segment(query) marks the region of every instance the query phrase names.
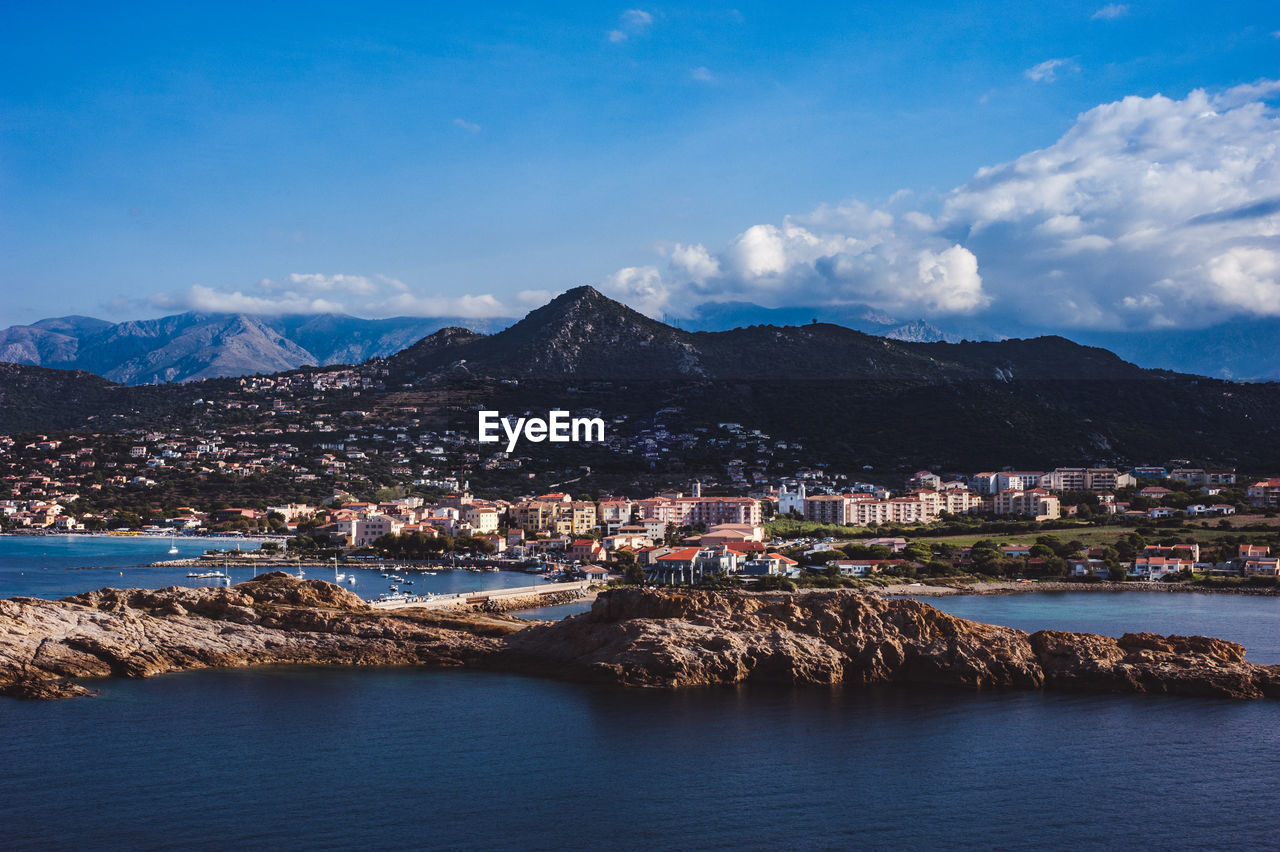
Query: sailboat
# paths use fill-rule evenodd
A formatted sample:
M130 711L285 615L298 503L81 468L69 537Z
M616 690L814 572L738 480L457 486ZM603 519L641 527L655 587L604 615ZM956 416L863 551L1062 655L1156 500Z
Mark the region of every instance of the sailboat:
M171 543L167 553L172 554L178 554L179 550L176 545L176 542L172 536L171 539Z

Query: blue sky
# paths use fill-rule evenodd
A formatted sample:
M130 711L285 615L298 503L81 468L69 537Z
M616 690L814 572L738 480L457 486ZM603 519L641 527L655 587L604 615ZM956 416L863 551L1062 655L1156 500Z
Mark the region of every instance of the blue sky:
M197 309L342 310L359 315L520 314L560 289L591 282L653 314L678 315L701 300L742 299L771 304L855 301L909 316L1023 318L1045 327L1154 327L1280 313L1279 198L1277 88L1266 81L1280 75L1280 5L1269 3L887 3L682 5L290 4L58 3L6 4L0 26L0 325L77 312L120 320ZM1184 230L1189 219L1214 216L1232 222ZM1054 182L1075 170L1066 194Z

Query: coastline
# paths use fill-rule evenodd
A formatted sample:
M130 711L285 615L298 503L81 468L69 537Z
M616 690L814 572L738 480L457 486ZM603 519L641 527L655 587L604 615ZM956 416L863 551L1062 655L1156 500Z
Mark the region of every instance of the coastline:
M897 584L865 590L873 594L898 597L994 596L1016 594L1058 592L1122 593L1127 592L1189 594L1193 593L1242 595L1272 597L1280 596L1280 588L1225 587L1221 588L1151 582L1113 582L1081 583L1054 581L1023 583L1004 581L990 581L963 585L919 584Z
M758 682L797 685L916 683L978 690L1013 689L1143 693L1223 698L1280 698L1280 667L1250 663L1239 643L1199 636L1127 633L1120 637L1046 630L1032 633L952 616L918 601L829 589L805 594L615 588L600 595L587 615L558 621L526 621L483 607L466 611L409 607L387 612L332 584L273 572L230 588L106 589L57 601L17 598L0 601L0 695L43 699L92 694L80 680L107 677L139 678L192 669L274 665L403 665L517 673L567 680L667 689Z

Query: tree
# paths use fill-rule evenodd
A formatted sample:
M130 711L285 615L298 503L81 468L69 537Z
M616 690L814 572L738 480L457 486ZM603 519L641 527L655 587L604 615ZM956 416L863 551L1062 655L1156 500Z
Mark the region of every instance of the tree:
M626 583L632 585L644 585L646 578L643 568L637 564L633 563L626 567L623 577Z
M920 562L927 562L933 558L932 548L926 543L917 541L913 541L906 546L903 552L904 557L913 561Z

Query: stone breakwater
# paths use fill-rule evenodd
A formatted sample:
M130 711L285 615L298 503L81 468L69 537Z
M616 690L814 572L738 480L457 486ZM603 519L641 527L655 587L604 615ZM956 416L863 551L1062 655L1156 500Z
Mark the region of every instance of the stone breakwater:
M1033 634L953 617L920 602L835 591L803 594L621 589L601 593L590 612L557 622L526 622L500 614L429 610L377 611L343 588L271 573L228 589L103 590L55 602L20 598L0 602L0 694L49 699L87 692L77 678L138 677L196 668L281 664L467 667L627 685L668 688L748 682L799 684L926 683L974 689L1058 689L1245 698L1280 697L1280 667L1247 663L1241 645L1211 638L1127 634L1119 638L1048 631Z
M584 598L588 593L582 589L565 590L488 599L482 603L468 606L471 611L479 612L502 613L567 604Z

